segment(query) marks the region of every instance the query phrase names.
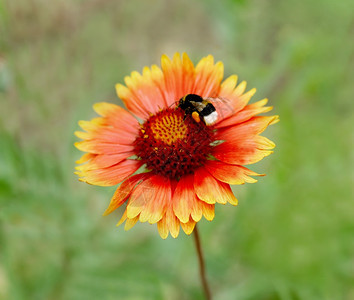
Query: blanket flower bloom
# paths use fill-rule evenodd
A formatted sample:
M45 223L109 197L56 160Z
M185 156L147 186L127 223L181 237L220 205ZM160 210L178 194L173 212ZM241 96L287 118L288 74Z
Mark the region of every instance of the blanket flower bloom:
M104 216L126 203L125 211L118 225L125 221L125 230L131 229L139 221L157 225L160 236L165 239L170 232L172 237L178 237L180 226L186 234L191 234L196 224L203 216L208 220L214 219L214 203L237 205L238 202L231 190L230 185L257 182L252 176L261 176L243 166L255 163L272 153L271 149L275 147L273 142L260 135L268 126L278 121L278 116L257 116L258 114L270 111L273 107L266 106L267 98L252 104L247 104L255 92L254 88L245 93L246 85L244 81L237 85L237 76L233 75L223 81L223 64L219 62L215 63L211 55L204 57L195 67L186 54L176 53L172 60L163 54L161 61L161 68L155 65L144 68L142 74L135 72L125 78L125 86L121 84L116 85L117 94L128 110L111 103L96 103L93 109L101 116L90 121L80 121L79 124L84 131L75 133L82 141L75 144L78 149L87 153L81 157L76 168L81 181L100 186L112 186L121 183L115 192ZM212 102L219 117L213 125L208 126L203 122L198 122L178 106L179 99L188 94L195 94L205 98L210 97L224 100Z

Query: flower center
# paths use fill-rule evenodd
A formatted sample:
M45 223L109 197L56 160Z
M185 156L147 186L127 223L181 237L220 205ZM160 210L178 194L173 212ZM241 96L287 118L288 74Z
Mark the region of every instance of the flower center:
M192 174L196 169L203 165L212 149L211 143L214 141L214 130L211 126L207 126L202 122L197 123L188 113L187 116L181 108L168 108L150 117L141 127L140 132L134 143L136 155L145 163L148 169L155 173L172 179L179 180L181 176L188 174Z

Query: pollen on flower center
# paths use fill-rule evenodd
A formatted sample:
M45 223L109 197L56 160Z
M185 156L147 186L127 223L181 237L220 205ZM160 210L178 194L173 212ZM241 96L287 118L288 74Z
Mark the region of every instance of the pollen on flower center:
M151 123L150 127L153 135L156 140L159 140L169 145L171 145L177 141L185 139L188 132L188 128L186 124L183 120L183 116L180 114L173 113L175 114L167 114L163 115L159 118L154 118Z
M186 115L182 109L168 108L153 115L142 125L140 132L134 143L136 155L145 163L148 169L157 174L173 179L178 180L181 176L192 173L198 168L203 165L212 149L211 143L214 141L214 129L201 122L197 123L190 115Z

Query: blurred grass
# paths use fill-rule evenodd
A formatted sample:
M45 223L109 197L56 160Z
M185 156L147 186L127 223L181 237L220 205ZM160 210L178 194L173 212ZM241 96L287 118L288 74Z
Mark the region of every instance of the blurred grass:
M299 299L354 299L354 248L353 163L352 148L353 144L354 4L351 0L339 1L244 1L168 1L59 0L49 3L42 0L6 0L0 2L0 299L203 299L199 283L196 257L191 238L183 235L176 239L161 240L154 225L139 224L128 233L114 226L121 212L105 218L100 217L115 189L95 187L79 183L73 173L74 161L81 155L73 146L78 120L93 118L92 104L101 101L120 103L115 94L114 85L130 72L158 62L162 53L172 54L176 51L187 51L195 62L209 52L224 62L226 76L234 73L258 89L255 100L268 97L282 121L265 133L277 143L276 153L250 169L267 173L256 185L235 186L234 191L240 201L239 207L219 206L213 223L201 222L201 232L207 261L208 275L216 299L282 300Z

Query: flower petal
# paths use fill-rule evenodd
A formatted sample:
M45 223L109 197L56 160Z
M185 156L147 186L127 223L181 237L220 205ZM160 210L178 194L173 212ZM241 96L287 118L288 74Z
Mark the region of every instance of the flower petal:
M126 210L125 210L121 218L117 224L116 225L117 227L121 225L127 218Z
M193 231L195 227L196 223L196 222L191 219L186 223L182 223L181 221L181 226L184 232L188 235L190 235Z
M274 152L273 151L267 150L272 148L269 147L266 149L262 148L265 147L259 142L262 137L258 136L251 136L250 138L237 140L227 141L218 145L214 147L212 155L217 159L230 164L243 165L251 164L255 163L259 161ZM274 149L275 144L268 140L272 144Z
M202 201L198 199L197 198L195 202L194 200L194 205L192 206L191 217L195 222L199 222L201 219L203 214L202 205Z
M178 183L173 195L172 200L173 206L173 210L175 214L181 222L185 223L189 221L189 218L191 214L193 206L195 205L196 197L193 184L193 173L192 175L188 175L181 178Z
M256 116L245 122L231 127L223 128L218 130L216 135L218 140L230 141L231 140L237 141L241 139L246 139L261 133L270 125L276 123L278 120L278 116Z
M137 222L140 219L137 217L133 218L127 218L126 221L124 229L126 231L130 230Z
M107 123L112 126L122 130L123 131L129 132L134 134L138 126L138 121L127 111L123 108L114 104L105 102L101 102L100 103L96 103L93 107L96 112L107 119Z
M186 53L183 53L182 60L179 53L176 53L171 61L166 55L163 55L161 59L161 65L165 79L165 83L167 95L167 106L171 105L185 95L192 92L194 86L195 76L195 72L193 64Z
M158 221L157 225L158 231L162 239L166 239L168 236L169 231L166 220L166 217L164 217L159 221Z
M76 161L76 164L81 164L86 162L94 158L97 155L90 153L85 153L85 155L84 153L80 159Z
M129 197L131 193L134 188L139 182L139 181L144 180L149 176L152 176L148 173L140 173L142 174L137 174L130 177L123 182L116 190L107 209L106 210L103 214L103 216L105 216L109 214L122 205Z
M214 219L215 213L215 205L213 204L208 204L203 201L200 201L201 203L203 214L203 215L208 221L212 221Z
M98 141L96 140L84 140L86 141L77 142L74 144L76 148L82 151L83 151L96 154L106 154L106 155L122 153L130 152L134 150L134 146L132 145L126 145L116 144Z
M174 213L173 210L172 206L170 206L167 211L166 214L166 219L167 225L171 234L171 235L173 238L177 238L179 234L180 228L180 222Z
M230 184L236 184L253 183L258 181L253 178L248 175L255 176L264 176L248 169L242 166L236 165L232 165L224 163L220 161L214 161L208 160L204 167L210 172L214 177L220 181Z
M140 222L144 222L148 221L151 224L157 223L163 216L166 211L167 205L171 200L171 189L170 180L160 176L155 176L150 179L155 191L153 198L148 198L146 204L142 210L139 218Z
M147 118L150 114L154 114L160 109L166 107L166 99L164 92L165 88L156 83L162 82L161 73L157 71L155 66L150 69L148 67L144 67L142 75L137 72L132 72L130 77L126 75L125 80L126 87L120 84L115 85L118 96L122 99L128 110L138 117L143 119Z
M94 105L95 111L105 117L101 118L95 118L90 121L80 121L79 124L81 128L88 132L76 132L75 134L80 138L86 140L95 140L106 143L122 144L129 145L134 141L138 133L139 125L136 119L132 115L122 108L116 105L110 103L102 102Z
M135 153L131 151L132 152L125 152L116 154L106 155L94 155L94 157L87 163L83 165L79 166L76 167L77 170L84 171L93 170L102 168L106 168L115 165L131 156Z
M224 183L217 180L208 172L204 168L200 168L195 172L194 181L194 188L198 198L207 203L210 204L218 203L225 204L228 202L233 205L237 205L238 203L237 199L233 194L229 185Z
M263 106L267 103L268 99L264 99L262 100L250 105L247 105L245 108L229 117L225 119L225 118L220 122L215 125L216 128L220 128L235 125L244 122L248 120L252 117L258 114L267 112L273 109L272 108L271 106Z
M220 85L220 89L217 97L226 100L215 105L214 105L219 113L219 117L218 122L219 122L235 114L239 111L243 109L247 104L256 91L254 88L247 92L248 93L243 94L246 88L247 83L244 81L240 83L237 87L235 87L237 80L237 76L233 75L228 78Z
M128 218L134 218L140 214L139 219L142 222L156 223L162 218L166 211L167 205L171 199L171 189L169 179L167 179L157 175L155 175L145 180L139 185L135 189L131 194L131 198L127 206L127 214Z
M218 62L214 65L214 59L212 55L202 58L195 68L196 77L195 80L195 84L193 92L195 94L197 94L203 97L216 97L219 89L219 87L223 77L224 69L222 62Z
M75 173L82 177L78 180L92 184L102 186L112 186L117 184L121 182L138 170L141 166L143 162L136 160L132 160L128 159L121 162L113 166L106 168L94 170L84 171L79 171Z

